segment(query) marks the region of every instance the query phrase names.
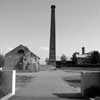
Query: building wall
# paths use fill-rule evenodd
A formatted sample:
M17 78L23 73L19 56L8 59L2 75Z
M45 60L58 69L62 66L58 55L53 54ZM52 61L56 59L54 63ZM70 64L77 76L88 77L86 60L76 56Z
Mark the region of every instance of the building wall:
M15 69L16 64L18 63L21 57L21 56L13 54L6 56L5 59L5 68L10 70L11 69Z
M38 67L37 64L38 63L35 57L31 56L31 54L29 53L27 54L23 57L24 59L23 60L23 64L24 70L35 71L36 73L37 69L36 67Z
M99 90L100 91L100 72L99 71L87 71L87 72L83 72L81 73L81 92L83 96L85 96L85 97L89 97L89 96L100 96ZM98 95L99 94L99 95Z
M24 50L22 46L22 49L20 45L19 48L17 48L8 53L5 57L5 65L4 69L9 69L13 70L13 69L25 71L38 71L37 68L38 70L37 66L38 68L38 62L39 64L38 60L39 61L37 57L36 55L35 57L34 53L33 55L31 51L26 51L25 48ZM23 53L22 51L19 53L20 50L23 50Z

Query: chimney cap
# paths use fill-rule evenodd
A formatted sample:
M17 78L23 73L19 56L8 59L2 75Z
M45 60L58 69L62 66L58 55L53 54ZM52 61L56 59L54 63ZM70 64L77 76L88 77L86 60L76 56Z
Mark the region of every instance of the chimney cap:
M56 8L56 6L55 5L51 5L51 8Z

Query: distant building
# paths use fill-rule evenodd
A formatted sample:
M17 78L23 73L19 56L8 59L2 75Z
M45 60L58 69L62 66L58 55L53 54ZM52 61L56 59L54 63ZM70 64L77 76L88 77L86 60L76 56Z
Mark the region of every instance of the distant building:
M15 48L9 52L5 55L5 64L4 69L14 70L13 69L20 71L31 71L35 72L39 70L39 60L40 58L30 51L26 46L20 45L19 46Z
M82 54L78 54L76 56L77 57L77 64L93 64L94 62L97 62L95 64L100 64L100 55L98 51L91 51L91 52L85 53L85 48L82 48ZM96 55L94 55L94 52ZM95 52L96 52L96 53Z
M88 59L88 54L80 54L76 56L77 58L77 64L87 64L88 62L87 63Z
M80 48L82 49L82 54L78 53L76 53L77 63L78 64L89 64L90 62L89 56L90 57L91 56L91 52L85 53L85 47Z

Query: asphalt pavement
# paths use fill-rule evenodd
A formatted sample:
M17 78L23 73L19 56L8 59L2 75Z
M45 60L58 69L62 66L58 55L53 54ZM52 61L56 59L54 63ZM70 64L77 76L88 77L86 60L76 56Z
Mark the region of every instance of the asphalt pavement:
M30 81L32 82L30 82L24 87L20 89L16 90L16 94L8 100L85 100L85 99L81 97L80 93L81 91L80 92L80 87L75 88L69 85L67 81L64 81L65 78L70 78L70 77L75 79L80 78L80 73L78 72L71 71L69 72L61 70L48 70L44 71L41 71L36 73L35 76L37 76ZM34 73L33 74L34 76Z

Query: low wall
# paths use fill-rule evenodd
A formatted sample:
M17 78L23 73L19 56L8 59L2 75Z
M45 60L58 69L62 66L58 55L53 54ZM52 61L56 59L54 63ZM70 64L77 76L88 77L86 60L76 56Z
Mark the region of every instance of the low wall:
M94 67L100 68L100 64L87 64L89 63L85 64L74 64L73 61L63 61L65 62L61 61L56 61L56 66L57 68L66 67L81 67L86 68L84 67L89 68L96 68Z
M15 85L16 81L15 83L16 78L15 80L16 76L16 72L15 71L5 70L0 70L0 99L1 100L1 99L3 100L7 100L6 99L2 99L2 98L5 98L3 97L7 98L5 97L10 94L10 95L14 95L15 93Z
M98 71L91 71L93 72L87 71L89 72L82 72L81 75L81 90L82 96L89 97L91 97L100 96L100 72Z

